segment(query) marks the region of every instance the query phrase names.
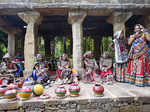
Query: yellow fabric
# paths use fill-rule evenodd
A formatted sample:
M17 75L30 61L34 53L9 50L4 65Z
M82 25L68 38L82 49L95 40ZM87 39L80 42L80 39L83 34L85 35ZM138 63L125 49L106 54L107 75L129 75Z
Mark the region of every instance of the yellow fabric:
M77 73L77 70L73 69L72 70L72 74Z

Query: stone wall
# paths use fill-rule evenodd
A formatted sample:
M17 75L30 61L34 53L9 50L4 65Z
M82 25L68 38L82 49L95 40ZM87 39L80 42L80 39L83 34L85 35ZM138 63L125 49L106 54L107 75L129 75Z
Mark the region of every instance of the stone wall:
M22 8L26 9L43 8L75 8L83 8L87 9L94 8L101 8L99 9L106 8L106 6L108 10L110 8L119 9L123 9L128 8L126 9L141 8L150 8L150 1L148 0L0 0L0 9L9 8Z
M148 104L148 106L136 101L130 100L119 101L115 101L111 99L106 99L100 98L98 99L94 99L72 100L61 100L63 99L58 100L54 100L36 101L27 101L23 102L21 101L5 104L0 104L0 112L37 112L149 112L150 108Z

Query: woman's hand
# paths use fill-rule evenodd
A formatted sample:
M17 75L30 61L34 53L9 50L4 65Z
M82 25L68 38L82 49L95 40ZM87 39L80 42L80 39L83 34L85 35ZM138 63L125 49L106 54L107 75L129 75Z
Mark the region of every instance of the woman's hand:
M128 41L128 43L130 46L135 39L135 35L130 35L130 37Z

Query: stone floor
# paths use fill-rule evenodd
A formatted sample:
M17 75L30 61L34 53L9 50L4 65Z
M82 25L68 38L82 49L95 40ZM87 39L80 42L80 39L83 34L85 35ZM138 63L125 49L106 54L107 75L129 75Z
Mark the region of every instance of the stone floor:
M16 111L45 112L57 111L60 112L89 112L93 111L100 112L150 112L150 87L136 87L136 86L125 83L120 83L116 82L112 85L103 84L104 88L104 96L102 97L96 97L93 92L92 88L94 84L85 84L81 82L80 81L79 85L81 89L80 96L78 97L70 97L69 95L69 91L68 91L67 91L66 97L63 99L58 99L55 94L55 90L57 86L58 85L53 85L52 87L46 88L44 92L50 96L50 98L48 99L40 99L40 97L32 97L28 100L24 101L14 101L8 102L5 100L0 99L0 110L4 110L9 111L7 110ZM70 87L67 85L64 86L68 90L68 88Z

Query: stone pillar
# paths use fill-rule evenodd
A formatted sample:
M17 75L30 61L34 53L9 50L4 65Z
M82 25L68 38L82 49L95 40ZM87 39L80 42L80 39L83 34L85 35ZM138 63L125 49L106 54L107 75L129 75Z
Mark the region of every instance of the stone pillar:
M15 34L11 33L8 33L8 51L9 55L13 57L14 55L15 57Z
M113 24L113 32L116 33L114 32L118 31L122 29L125 29L125 23L132 15L132 13L131 12L127 12L115 11L110 17L110 19L109 17L107 21L112 24Z
M41 17L39 13L37 12L30 11L28 12L23 12L18 14L18 15L21 19L27 23L27 25L25 37L24 55L25 63L25 78L28 75L30 75L33 69L34 64L35 48L36 50L35 41L35 34L36 36L35 29L36 31L35 26L37 27L37 24L39 24L41 20Z
M72 24L72 29L73 45L73 68L77 70L81 75L82 73L82 38L83 36L82 23L87 14L85 11L73 10L74 11L70 11L69 14L68 22L71 24Z

